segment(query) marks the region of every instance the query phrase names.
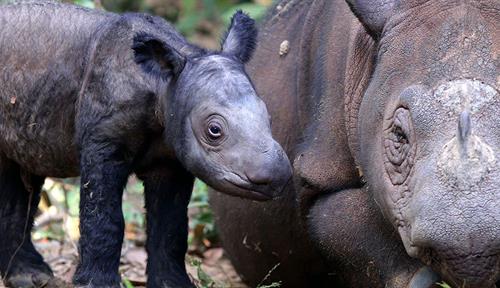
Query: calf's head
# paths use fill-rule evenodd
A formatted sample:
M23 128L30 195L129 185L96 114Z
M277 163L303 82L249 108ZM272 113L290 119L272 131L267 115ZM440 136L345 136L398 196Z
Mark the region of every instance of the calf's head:
M500 98L499 93L500 11L498 1L428 1L420 0L380 1L349 0L352 9L376 41L376 54L375 67L361 104L358 122L359 149L357 159L363 170L366 181L384 213L398 231L409 255L418 258L435 269L453 287L493 287L499 279L500 266Z
M147 35L138 35L135 39L134 48L137 62L149 71L160 75L168 84L168 95L161 99L166 128L165 133L166 141L172 144L177 157L189 171L217 190L243 197L258 200L266 200L278 195L291 176L291 167L288 159L282 148L272 137L268 112L264 103L258 96L244 69L244 63L249 60L256 45L257 32L253 20L240 11L232 17L231 25L222 43L222 52L213 52L199 49L198 53L184 55L166 43Z

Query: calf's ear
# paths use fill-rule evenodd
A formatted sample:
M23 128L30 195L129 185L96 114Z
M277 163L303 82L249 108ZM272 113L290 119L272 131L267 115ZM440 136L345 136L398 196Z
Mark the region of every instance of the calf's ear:
M378 36L382 33L385 24L392 12L394 7L401 0L346 0L350 7L353 12L364 25L373 35Z
M244 63L249 61L256 47L257 35L257 29L255 26L255 21L242 11L237 11L232 17L229 29L228 30L222 40L222 52L229 54L234 56Z
M177 77L182 71L186 62L186 58L175 49L163 41L158 39L151 35L147 34L137 34L134 38L132 48L134 51L134 61L146 72L160 77L165 80L169 79L171 77Z

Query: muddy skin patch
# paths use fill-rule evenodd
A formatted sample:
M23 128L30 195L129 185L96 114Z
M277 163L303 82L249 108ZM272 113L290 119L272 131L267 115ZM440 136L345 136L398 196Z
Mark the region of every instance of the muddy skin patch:
M435 96L439 103L448 109L448 116L452 116L461 113L464 109L469 108L472 116L478 112L484 105L494 101L495 97L498 97L498 92L492 87L480 81L465 79L448 82L438 87L435 92Z
M484 140L474 133L474 117L484 106L489 104L494 101L498 96L497 91L492 87L476 80L456 80L440 86L436 89L435 95L438 100L448 111L448 116L453 117L457 116L457 132L453 138L444 145L442 153L438 162L439 168L447 177L455 182L460 187L467 188L476 184L482 180L495 165L496 161L495 154L492 147L487 144Z

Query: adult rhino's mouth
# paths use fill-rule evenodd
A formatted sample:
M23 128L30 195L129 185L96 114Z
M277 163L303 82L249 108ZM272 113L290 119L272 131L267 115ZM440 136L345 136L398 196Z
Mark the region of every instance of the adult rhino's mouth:
M500 258L498 254L489 255L483 254L455 255L452 253L440 253L430 249L423 249L420 254L420 259L425 263L430 266L436 271L440 271L440 273L447 282L454 287L480 287L484 288L495 287L495 282L500 281Z

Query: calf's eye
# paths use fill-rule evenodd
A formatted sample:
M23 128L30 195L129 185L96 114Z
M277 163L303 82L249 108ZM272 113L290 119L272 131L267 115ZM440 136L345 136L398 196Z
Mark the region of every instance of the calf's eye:
M229 133L229 127L227 122L225 118L218 114L211 114L203 123L201 137L202 141L207 145L213 147L218 147L227 140Z
M208 130L208 134L210 138L215 139L220 138L222 135L222 128L218 125L214 123L213 123L209 125Z

